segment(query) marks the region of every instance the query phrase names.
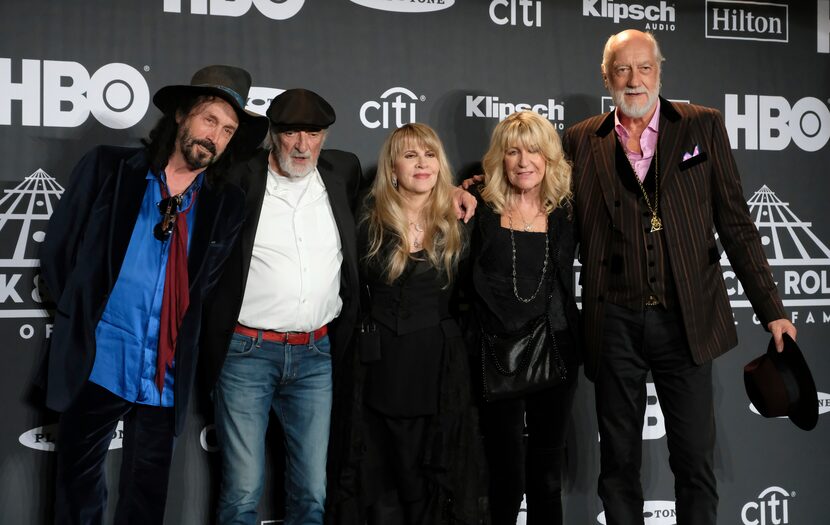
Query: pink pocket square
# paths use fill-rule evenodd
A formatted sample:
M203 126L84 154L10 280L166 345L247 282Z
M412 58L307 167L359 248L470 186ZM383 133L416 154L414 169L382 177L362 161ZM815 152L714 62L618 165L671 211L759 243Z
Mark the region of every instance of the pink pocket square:
M691 153L687 152L683 154L682 162L683 161L685 161L691 158L698 156L700 153L698 145L696 145Z

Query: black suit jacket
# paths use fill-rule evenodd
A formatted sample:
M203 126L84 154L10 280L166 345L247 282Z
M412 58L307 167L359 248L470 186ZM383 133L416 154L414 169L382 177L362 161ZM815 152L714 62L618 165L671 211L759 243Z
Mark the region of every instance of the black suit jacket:
M664 235L688 344L695 362L699 364L710 360L737 345L737 335L717 253L716 231L734 269L763 325L785 316L757 231L749 213L721 114L716 110L691 104L674 104L661 98L658 142L660 182L659 208L664 228ZM616 178L614 116L613 112L589 118L569 128L563 136L563 146L573 165L575 205L580 241L581 276L586 375L593 379L601 356L605 295L609 282L610 257L614 236L621 235L615 216L620 200L615 196L620 186ZM697 145L700 155L684 161L684 153L693 151Z
M42 275L50 293L57 302L54 325L46 365L47 407L63 412L72 404L90 375L96 355L95 331L123 262L146 189L149 165L144 148L99 146L87 154L74 169L69 186L52 216L40 254ZM231 185L214 186L206 179L196 202L198 213L192 232L188 256L188 267L190 286L190 305L182 322L177 343L174 393L176 434L182 430L196 366L202 307L205 298L218 279L220 269L229 253L243 220L244 195L239 188Z
M202 334L203 379L208 390L212 388L217 380L226 356L229 343L241 309L261 209L266 188L268 151L261 150L247 162L239 164L234 168L231 181L238 182L246 193L246 214L244 226L223 274L205 311L205 328ZM322 150L317 167L326 189L340 236L343 255L340 293L343 304L339 317L328 326L334 369L347 348L356 319L359 299L358 269L354 212L358 197L361 169L357 157L351 153L335 150Z

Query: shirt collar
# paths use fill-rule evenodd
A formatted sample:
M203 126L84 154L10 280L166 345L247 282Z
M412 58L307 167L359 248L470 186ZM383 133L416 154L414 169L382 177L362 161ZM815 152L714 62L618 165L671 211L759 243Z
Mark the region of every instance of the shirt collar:
M652 133L658 133L659 129L660 105L660 100L658 96L655 111L646 128L648 130ZM621 124L619 117L619 109L617 108L614 112L615 131L621 139L627 139L622 141L624 144L629 136L629 131Z

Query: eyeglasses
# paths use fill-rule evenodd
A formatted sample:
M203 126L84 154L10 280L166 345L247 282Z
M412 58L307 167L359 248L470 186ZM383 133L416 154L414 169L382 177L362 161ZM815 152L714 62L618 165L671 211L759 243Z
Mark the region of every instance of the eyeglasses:
M157 204L162 217L159 223L154 226L153 233L155 238L160 241L166 241L172 234L178 211L182 201L181 195L178 195L170 197L164 198Z

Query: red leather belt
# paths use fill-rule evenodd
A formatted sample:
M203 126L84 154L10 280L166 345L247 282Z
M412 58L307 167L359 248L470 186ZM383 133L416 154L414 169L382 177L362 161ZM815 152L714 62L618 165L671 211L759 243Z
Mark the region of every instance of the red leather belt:
M312 332L280 332L265 330L259 330L247 327L238 323L235 329L235 333L253 338L257 338L261 332L262 339L266 341L295 345L308 345L311 337L312 333L315 341L321 338L327 334L327 324Z

